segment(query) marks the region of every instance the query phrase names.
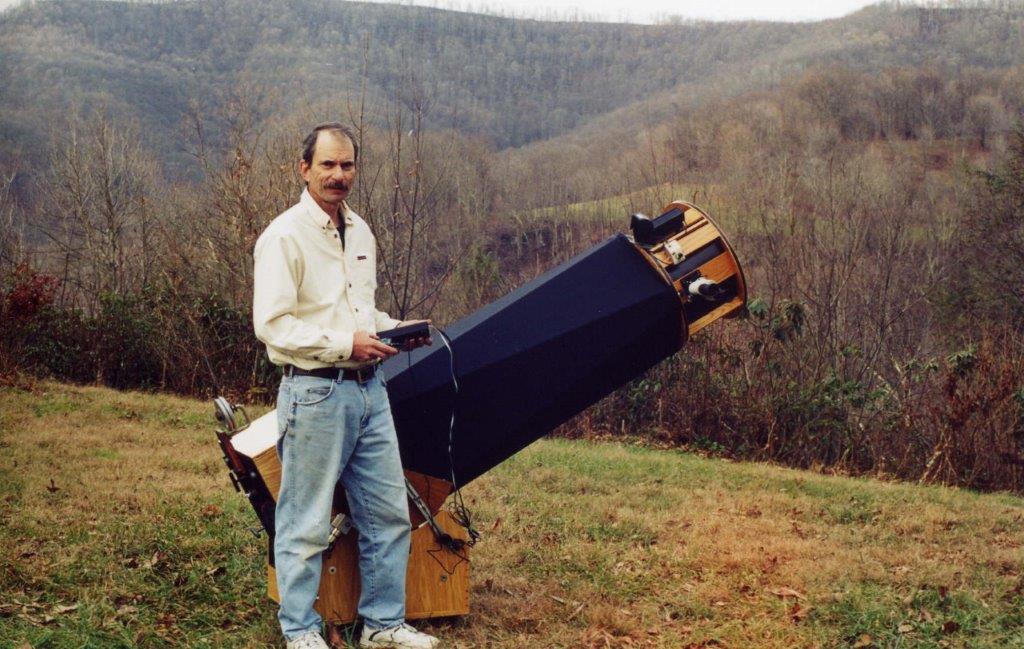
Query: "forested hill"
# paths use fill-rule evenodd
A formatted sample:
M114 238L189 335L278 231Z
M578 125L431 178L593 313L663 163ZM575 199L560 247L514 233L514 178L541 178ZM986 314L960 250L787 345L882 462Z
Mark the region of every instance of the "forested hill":
M166 142L175 143L190 103L213 114L239 86L272 89L278 96L275 108L357 96L364 81L370 98L419 96L428 106L431 123L486 137L500 149L567 133L596 117L656 95L671 96L689 84L731 92L774 82L809 65L836 62L867 70L902 65L1003 67L1024 61L1024 12L1018 8L925 9L876 6L838 20L807 24L748 22L647 26L519 20L416 7L321 0L202 0L194 2L153 3L53 0L19 6L0 15L0 136L5 168L14 152L38 151L34 144L72 108L102 106L116 115L132 115Z

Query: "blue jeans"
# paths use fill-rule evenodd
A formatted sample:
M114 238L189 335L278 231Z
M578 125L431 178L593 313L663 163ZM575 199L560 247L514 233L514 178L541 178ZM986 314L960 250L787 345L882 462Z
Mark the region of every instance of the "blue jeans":
M282 480L276 508L275 568L281 603L278 616L285 637L291 640L309 631L321 629L322 619L313 609L320 583L323 556L330 530L331 506L336 483L342 481L358 537L361 592L358 611L368 626L379 629L403 623L405 612L405 584L410 542L410 526L404 479L387 391L379 375L364 384L305 376L283 377L279 390L277 408L279 437L277 447L282 466Z

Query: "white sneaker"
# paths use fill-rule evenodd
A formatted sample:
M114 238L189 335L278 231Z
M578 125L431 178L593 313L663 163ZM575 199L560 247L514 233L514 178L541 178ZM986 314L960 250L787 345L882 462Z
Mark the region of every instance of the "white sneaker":
M330 649L320 634L314 631L310 631L292 640L287 641L287 649Z
M414 649L432 649L438 646L440 641L431 635L418 631L409 625L404 623L397 626L384 629L373 629L364 625L361 635L359 647L364 648L391 648Z

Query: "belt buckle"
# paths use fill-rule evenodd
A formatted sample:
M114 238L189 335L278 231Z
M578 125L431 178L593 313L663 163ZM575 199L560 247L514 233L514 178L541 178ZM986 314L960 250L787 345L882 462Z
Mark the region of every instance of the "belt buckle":
M372 377L372 367L368 368L356 368L355 372L356 374L356 380L358 384L362 385L369 381Z

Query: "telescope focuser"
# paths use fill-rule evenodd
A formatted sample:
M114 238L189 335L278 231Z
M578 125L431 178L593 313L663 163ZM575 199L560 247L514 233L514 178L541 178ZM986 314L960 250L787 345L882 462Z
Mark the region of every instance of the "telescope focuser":
M709 300L716 301L723 298L727 295L728 291L718 283L705 277L699 276L687 285L687 292L690 296L703 298Z
M630 226L636 243L641 246L648 249L667 239L681 230L684 226L684 210L678 207L674 207L654 219L641 213L636 213L631 216Z

